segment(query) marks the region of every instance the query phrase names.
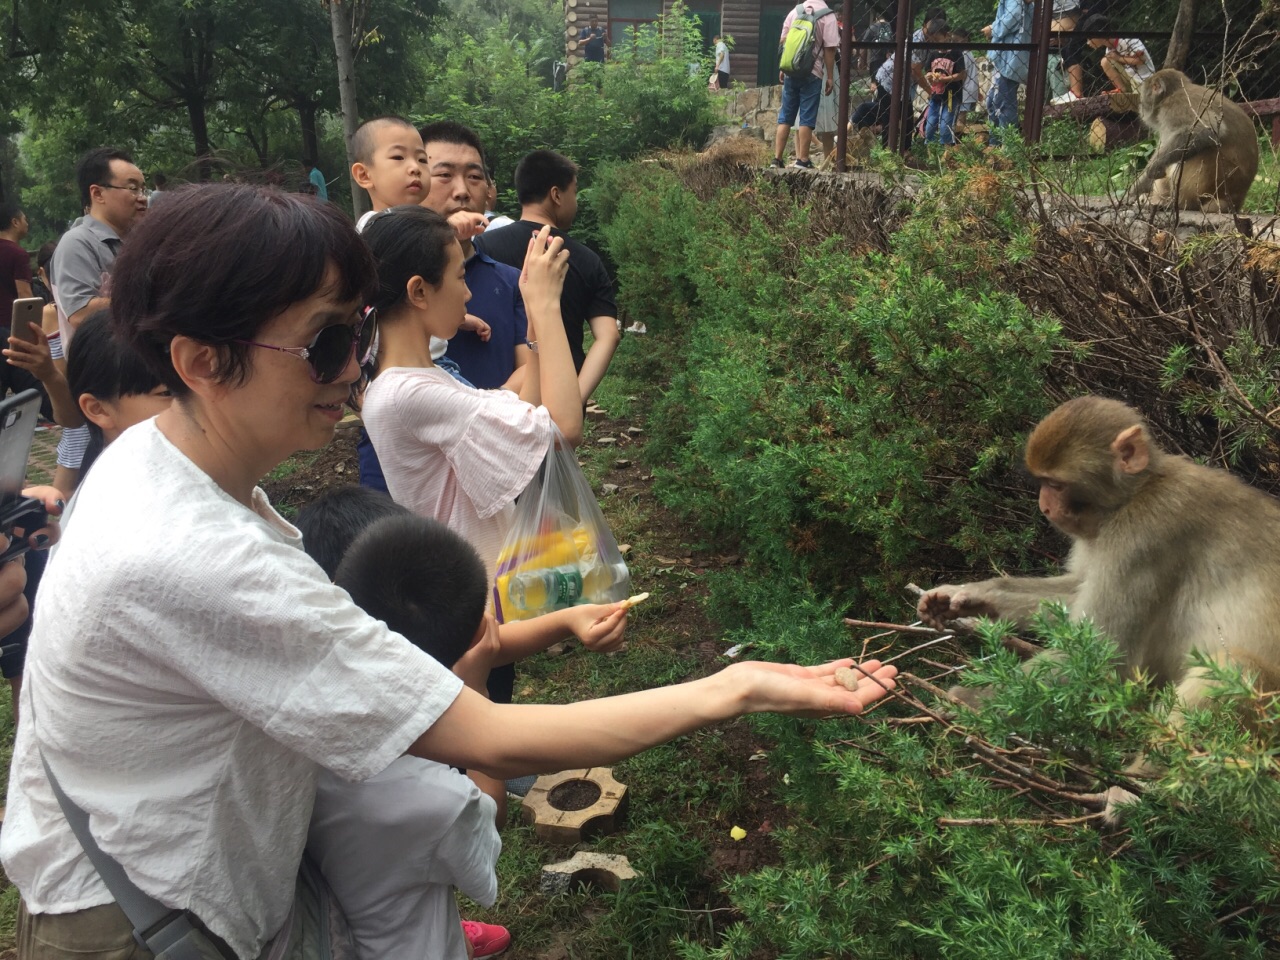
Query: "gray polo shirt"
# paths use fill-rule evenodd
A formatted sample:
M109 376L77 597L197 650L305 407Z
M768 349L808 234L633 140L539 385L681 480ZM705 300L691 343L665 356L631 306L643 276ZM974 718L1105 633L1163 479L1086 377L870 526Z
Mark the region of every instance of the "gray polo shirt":
M71 330L64 321L102 293L111 267L119 251L122 242L114 228L95 218L86 215L79 220L59 239L51 264L51 284L58 310L64 348L69 344Z

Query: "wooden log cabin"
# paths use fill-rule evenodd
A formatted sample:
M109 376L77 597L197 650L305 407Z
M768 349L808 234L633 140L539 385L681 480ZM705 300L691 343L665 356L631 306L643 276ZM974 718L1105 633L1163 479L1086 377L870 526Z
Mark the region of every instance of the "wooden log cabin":
M733 38L730 56L732 80L747 87L770 86L778 83L778 40L786 17L798 0L688 0L687 9L698 21L705 48L710 54L713 36L724 34ZM567 51L571 66L582 61L582 46L578 39L579 33L598 15L611 45L623 40L627 27L653 22L672 7L671 0L565 0ZM862 32L870 22L870 4L864 0L855 0L853 7L855 32ZM834 11L841 8L840 0L827 0Z

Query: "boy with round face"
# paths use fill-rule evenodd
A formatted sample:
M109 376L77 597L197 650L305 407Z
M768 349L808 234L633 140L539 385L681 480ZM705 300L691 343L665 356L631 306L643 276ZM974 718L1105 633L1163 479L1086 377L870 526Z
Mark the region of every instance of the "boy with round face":
M351 178L369 194L373 210L362 217L356 227L361 230L373 214L398 205L420 203L425 195L423 173L426 163L426 153L419 132L409 121L397 116L384 116L366 122L359 127L353 139L353 151L356 157L351 170Z

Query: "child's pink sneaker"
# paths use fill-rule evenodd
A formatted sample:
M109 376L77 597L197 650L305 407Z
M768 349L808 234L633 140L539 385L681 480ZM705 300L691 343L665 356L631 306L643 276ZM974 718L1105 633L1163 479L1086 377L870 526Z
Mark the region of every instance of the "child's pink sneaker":
M475 960L482 960L499 955L511 944L510 932L503 926L472 921L462 920L463 930L473 949Z

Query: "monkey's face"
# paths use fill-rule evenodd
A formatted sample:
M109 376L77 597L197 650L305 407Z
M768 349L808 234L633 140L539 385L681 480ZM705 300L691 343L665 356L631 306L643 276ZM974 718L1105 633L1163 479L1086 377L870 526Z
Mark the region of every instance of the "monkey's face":
M1072 485L1065 481L1049 477L1040 477L1039 507L1046 518L1056 529L1073 538L1090 539L1096 536L1103 512L1101 508L1074 494Z

